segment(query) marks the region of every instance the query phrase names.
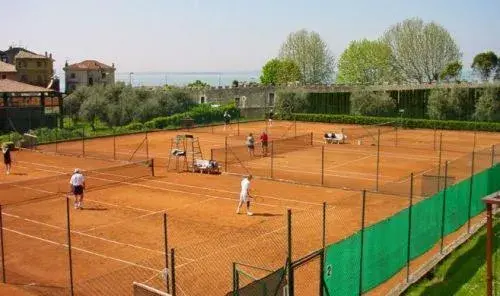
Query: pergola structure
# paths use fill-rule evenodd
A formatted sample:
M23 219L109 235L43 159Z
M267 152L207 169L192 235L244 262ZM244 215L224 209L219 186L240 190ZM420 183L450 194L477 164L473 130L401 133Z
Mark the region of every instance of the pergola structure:
M61 93L51 89L32 85L7 79L0 79L0 130L13 130L18 131L15 127L19 125L19 132L23 132L29 129L47 126L59 125L54 120L54 115L48 114L58 114L59 124L62 127L63 117L63 109L62 111L63 102Z

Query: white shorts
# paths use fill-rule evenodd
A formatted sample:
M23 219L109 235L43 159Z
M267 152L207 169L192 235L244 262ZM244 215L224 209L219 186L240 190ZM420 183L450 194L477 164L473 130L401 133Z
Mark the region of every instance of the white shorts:
M240 201L245 202L246 202L250 199L248 199L248 195L246 194L240 194Z

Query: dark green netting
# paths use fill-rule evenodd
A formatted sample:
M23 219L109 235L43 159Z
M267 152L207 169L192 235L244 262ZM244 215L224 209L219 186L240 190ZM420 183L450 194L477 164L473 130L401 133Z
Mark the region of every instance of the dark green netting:
M470 195L470 178L463 181L447 188L446 193L446 198L444 226L444 234L447 235L457 230L467 222L468 218L468 211Z
M433 196L422 201L414 205L412 209L411 241L410 252L410 258L413 259L423 254L432 248L439 239L441 235L442 212L443 196L443 192L439 192Z
M361 236L359 232L344 240L331 245L326 248L324 269L325 295L359 295L360 264L361 248Z
M367 291L389 279L406 265L408 234L408 224L409 210L406 209L385 220L366 228L364 233L363 260L363 292ZM445 235L452 233L466 223L469 215L469 198L470 200L470 213L472 218L485 210L482 198L500 190L500 163L493 167L477 173L471 178L466 179L446 189L444 229ZM327 247L324 273L325 277L325 295L358 295L360 282L359 277L361 237L359 232L347 239ZM414 259L427 252L439 242L441 238L444 190L430 197L417 203L412 207L410 251L410 258ZM470 182L472 182L472 196L471 191Z
M406 266L407 258L408 240L409 212L407 208L387 219L365 228L364 235L363 264L363 275L362 290L365 292L379 285L399 271L402 267Z

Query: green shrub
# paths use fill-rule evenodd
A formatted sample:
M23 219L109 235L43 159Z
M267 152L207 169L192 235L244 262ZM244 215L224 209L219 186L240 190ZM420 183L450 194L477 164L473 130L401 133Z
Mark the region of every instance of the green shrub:
M290 114L295 112L299 112L306 109L308 104L307 97L305 93L297 92L279 92L277 95L275 105L276 113L281 114Z
M351 115L377 116L389 116L395 114L396 105L393 99L385 92L361 91L356 91L351 94L350 98L351 104Z
M491 87L487 87L489 88L484 89L476 104L476 110L474 116L477 119L483 121L500 121L500 89Z
M300 121L320 122L331 123L356 124L365 125L382 124L380 123L394 122L394 125L401 125L405 128L437 129L450 130L473 130L495 132L500 132L500 123L496 122L484 122L462 121L451 121L420 119L416 119L404 118L402 121L396 120L392 117L373 117L363 116L341 115L315 114L306 114L300 113L286 116L281 116L282 119L289 120L294 119Z
M133 122L123 127L124 130L131 131L139 131L143 129L143 124L139 122Z

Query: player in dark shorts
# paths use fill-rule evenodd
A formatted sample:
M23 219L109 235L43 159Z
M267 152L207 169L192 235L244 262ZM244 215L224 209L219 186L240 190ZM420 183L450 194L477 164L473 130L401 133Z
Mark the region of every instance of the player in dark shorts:
M226 126L230 125L231 116L226 110L223 115L224 121L224 130L226 130Z
M273 109L271 109L268 115L268 120L269 126L272 126L273 118L274 117L274 113Z
M255 140L252 133L250 133L246 140L246 143L248 150L250 158L254 156Z
M11 157L11 153L10 149L8 145L3 145L2 150L4 161L4 162L6 169L6 174L9 175L10 173L12 160Z
M82 209L83 207L83 201L85 185L85 179L83 175L80 170L81 169L75 169L73 174L71 177L70 182L71 190L75 198L75 200L74 205L75 209Z

